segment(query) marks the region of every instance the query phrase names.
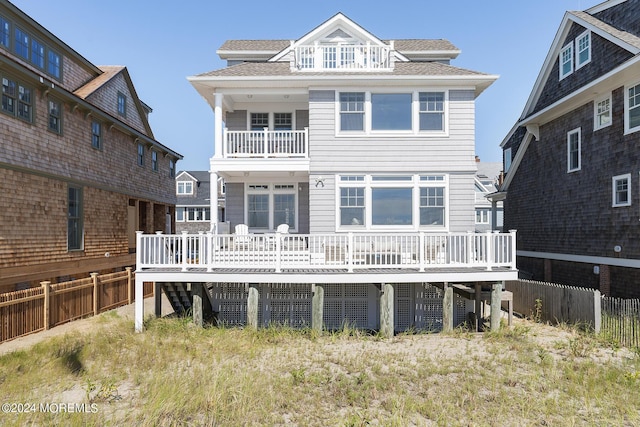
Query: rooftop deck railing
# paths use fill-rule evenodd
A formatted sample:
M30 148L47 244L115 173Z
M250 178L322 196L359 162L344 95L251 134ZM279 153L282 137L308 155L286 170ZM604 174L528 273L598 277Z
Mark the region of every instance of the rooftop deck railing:
M376 46L367 44L345 45L321 45L305 45L297 46L294 51L295 59L294 58L295 69L306 71L340 71L389 70L392 68L390 56L393 47L387 46Z
M222 268L272 268L276 273L287 269L342 270L353 273L363 269L387 268L408 269L423 271L441 267L479 267L489 270L498 267L516 268L515 230L508 233L453 233L439 234L425 233L401 234L364 234L354 233L332 234L250 234L244 235L207 233L170 235L161 233L151 234L137 233L137 267L138 271L150 268L179 268L183 271L197 269L211 271Z
M246 158L251 157L283 157L308 158L308 129L300 130L269 130L267 127L262 130L238 131L232 131L225 128L224 131L223 157L229 158L238 157Z

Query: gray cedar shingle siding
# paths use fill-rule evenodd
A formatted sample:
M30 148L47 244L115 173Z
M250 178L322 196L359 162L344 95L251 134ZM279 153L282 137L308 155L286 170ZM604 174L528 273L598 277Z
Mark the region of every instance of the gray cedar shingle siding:
M618 28L636 35L640 37L640 0L628 0L625 3L611 7L601 12L594 14L595 17L602 21Z
M632 57L632 54L607 40L592 32L591 37L592 48L591 53L591 62L577 70L570 75L559 81L559 60L557 56L554 65L547 81L535 107L533 113L541 110L557 101L616 67ZM574 23L561 47L565 46L585 31L585 28Z

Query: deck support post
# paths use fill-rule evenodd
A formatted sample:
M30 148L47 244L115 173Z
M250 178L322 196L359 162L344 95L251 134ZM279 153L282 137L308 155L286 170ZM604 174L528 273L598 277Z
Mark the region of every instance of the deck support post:
M143 288L144 284L142 277L137 274L135 276L135 332L143 332L144 328L144 292Z
M500 327L501 304L502 294L502 283L493 283L492 286L491 296L490 313L490 330L493 332L498 331Z
M191 283L192 305L193 322L196 326L203 327L203 283Z
M474 290L475 302L475 318L474 331L479 332L482 325L484 314L482 311L482 302L481 297L482 287L481 283L477 282L476 281Z
M443 332L451 332L453 329L453 307L454 309L453 299L454 297L453 288L448 282L444 282L443 287L444 292L443 303Z
M154 282L154 315L157 317L161 317L162 313L162 283L158 282Z
M385 283L381 284L380 305L380 333L387 338L392 338L394 335L394 289L392 284Z
M312 330L319 332L323 331L323 317L324 295L324 285L312 284L312 315L311 322Z
M249 284L248 288L247 311L247 326L257 330L258 324L259 300L259 292L256 284Z

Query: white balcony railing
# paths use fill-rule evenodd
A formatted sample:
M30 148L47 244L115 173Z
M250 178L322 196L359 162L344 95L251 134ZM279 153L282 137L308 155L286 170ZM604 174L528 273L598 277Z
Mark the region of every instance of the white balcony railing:
M294 68L307 71L339 71L388 70L392 69L391 56L392 47L388 46L374 46L366 44L367 45L307 45L297 46L294 51Z
M479 267L489 270L498 267L516 268L515 230L508 233L459 233L437 234L418 233L401 235L377 234L255 234L243 235L203 233L195 234L167 235L159 233L147 235L137 232L137 269L158 268L178 268L185 272L191 269L206 269L210 271L219 268L271 268L280 273L285 268L356 271L360 269L383 268L411 269L421 271L441 267Z
M224 141L223 146L223 157L227 158L240 157L283 157L308 158L308 128L301 130L269 130L268 128L258 131L231 131L225 128L223 134Z

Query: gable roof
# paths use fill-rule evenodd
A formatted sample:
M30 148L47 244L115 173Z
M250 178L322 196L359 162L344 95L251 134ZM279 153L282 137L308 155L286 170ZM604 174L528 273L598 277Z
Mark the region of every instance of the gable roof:
M573 104L581 104L593 98L594 89L597 85L606 86L616 86L615 76L629 73L631 68L635 67L631 72L640 66L640 37L609 24L592 15L626 2L628 0L609 0L584 11L567 11L564 16L519 120L513 126L500 144L503 148L512 138L517 137L519 148L515 154L500 191L507 191L514 176L527 149L534 139L538 140L538 131L539 125L570 111ZM630 59L610 71L583 85L566 96L539 111L534 110L561 50L564 41L571 27L574 23L579 25L627 51L632 55ZM522 136L522 140L517 133L520 129Z
M595 33L635 55L640 54L640 38L630 33L618 29L600 20L586 12L576 11L568 11L565 14L541 69L521 116L521 120L531 113L537 102L562 48L562 44L572 24L575 23Z
M133 102L136 108L138 114L143 125L147 136L154 138L153 132L147 118L146 112L151 110L138 97L128 71L125 66L98 66L102 73L73 92L78 97L85 100L98 91L117 76L122 75L126 83Z

